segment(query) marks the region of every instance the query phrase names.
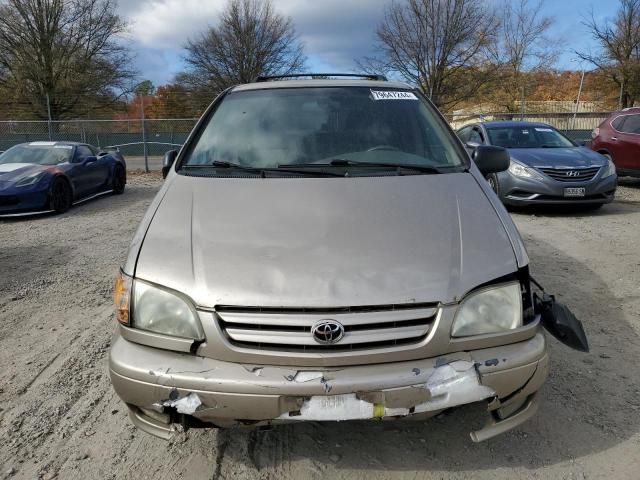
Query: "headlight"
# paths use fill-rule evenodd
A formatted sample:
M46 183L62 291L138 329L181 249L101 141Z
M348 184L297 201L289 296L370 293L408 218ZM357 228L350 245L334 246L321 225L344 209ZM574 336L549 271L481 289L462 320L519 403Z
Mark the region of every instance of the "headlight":
M30 186L35 184L46 175L47 172L36 172L38 173L33 174L22 179L16 183L16 187Z
M136 279L133 283L133 294L132 309L133 317L131 322L133 327L158 333L173 336L198 340L204 340L204 334L196 311L188 299L178 293L160 288Z
M616 167L612 160L607 158L608 162L606 166L605 165L605 170L602 177L603 178L616 174Z
M519 283L513 283L505 285L487 287L472 293L461 302L456 313L452 329L452 337L459 337L503 332L514 329L522 326L522 297Z
M509 166L508 171L515 176L523 178L529 178L542 179L541 175L534 170L512 159Z
M129 325L130 321L130 297L132 286L132 278L121 271L119 271L115 282L113 297L116 311L116 317L119 322L125 325Z

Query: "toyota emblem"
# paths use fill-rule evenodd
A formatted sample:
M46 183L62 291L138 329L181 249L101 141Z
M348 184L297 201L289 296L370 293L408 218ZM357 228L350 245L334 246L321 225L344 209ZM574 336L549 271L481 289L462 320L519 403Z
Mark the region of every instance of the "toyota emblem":
M315 341L324 345L329 345L338 342L344 335L345 331L343 325L334 320L326 319L327 320L322 320L314 324L311 330L311 333Z

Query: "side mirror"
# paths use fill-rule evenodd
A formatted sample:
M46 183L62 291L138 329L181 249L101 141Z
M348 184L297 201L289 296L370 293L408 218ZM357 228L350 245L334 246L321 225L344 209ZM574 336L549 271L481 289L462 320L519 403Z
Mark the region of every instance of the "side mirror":
M480 145L475 148L472 157L481 173L485 176L489 174L504 171L508 169L510 164L510 156L505 148L494 146Z
M96 162L97 161L97 157L95 156L90 156L86 157L83 163L85 165Z
M163 178L166 178L170 170L174 163L178 153L176 150L172 150L165 153L163 160L162 167L162 174Z

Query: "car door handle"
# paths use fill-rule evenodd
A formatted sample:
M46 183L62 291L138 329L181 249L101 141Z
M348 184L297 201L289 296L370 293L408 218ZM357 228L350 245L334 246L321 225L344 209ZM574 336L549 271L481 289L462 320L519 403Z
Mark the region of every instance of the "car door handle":
M616 137L611 137L612 142L613 141L617 141L619 139Z

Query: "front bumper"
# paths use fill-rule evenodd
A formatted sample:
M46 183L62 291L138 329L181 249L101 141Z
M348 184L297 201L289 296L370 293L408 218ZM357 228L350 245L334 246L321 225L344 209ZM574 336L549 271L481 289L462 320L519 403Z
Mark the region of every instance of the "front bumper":
M561 182L545 176L544 180L516 177L508 171L498 173L500 197L503 202L508 205L519 206L553 204L580 205L586 205L605 204L613 201L617 184L617 175L612 175L604 178L600 178L600 173L593 179L587 182ZM585 187L585 197L564 197L564 188Z
M487 401L490 417L488 425L470 435L475 442L487 439L517 426L532 416L537 409L536 393L548 376L548 357L544 335L540 331L528 340L505 346L451 354L441 357L402 362L332 368L297 369L290 367L238 364L193 355L162 350L133 343L116 334L111 348L109 364L111 380L116 392L128 406L133 422L144 431L165 438L171 438L179 424L190 426L228 427L236 425L264 425L308 420L330 421L395 418L412 416L418 418L432 416L446 409L480 401Z
M31 212L40 212L46 209L48 201L48 190L22 192L22 190L15 188L0 191L0 216L6 216Z

